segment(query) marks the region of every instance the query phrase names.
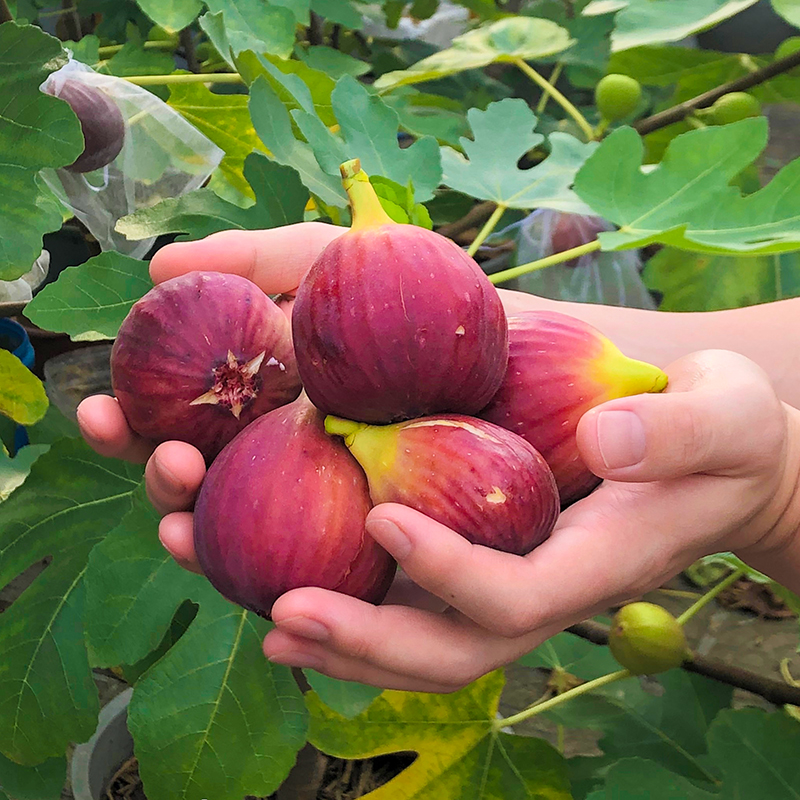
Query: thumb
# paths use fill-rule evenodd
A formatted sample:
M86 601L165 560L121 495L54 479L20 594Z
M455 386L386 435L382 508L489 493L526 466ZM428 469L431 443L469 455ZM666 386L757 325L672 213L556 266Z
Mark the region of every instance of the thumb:
M782 406L763 371L753 362L741 355L726 351L703 351L681 359L666 369L671 381L665 393L640 395L610 401L594 408L581 418L577 431L578 448L589 469L600 477L629 482L664 480L696 473L731 475L753 474L774 461L777 450L782 446L785 417Z

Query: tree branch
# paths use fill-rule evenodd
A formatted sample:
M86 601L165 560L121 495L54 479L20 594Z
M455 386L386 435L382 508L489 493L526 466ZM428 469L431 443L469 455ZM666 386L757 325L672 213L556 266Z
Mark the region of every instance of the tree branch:
M747 75L724 84L677 105L639 121L632 126L642 135L646 134L680 121L697 109L710 106L720 97L728 93L736 91L742 91L765 82L779 74L786 72L800 65L800 50Z
M6 0L0 0L0 24L7 22L13 22L13 17L7 4Z
M756 694L777 705L800 705L800 688L749 671L720 661L695 654L682 665L683 669ZM587 620L567 628L567 631L595 644L604 645L608 643L608 627L596 622Z
M200 73L200 64L197 57L193 34L190 28L186 27L179 32L179 42L183 52L189 70L194 73Z

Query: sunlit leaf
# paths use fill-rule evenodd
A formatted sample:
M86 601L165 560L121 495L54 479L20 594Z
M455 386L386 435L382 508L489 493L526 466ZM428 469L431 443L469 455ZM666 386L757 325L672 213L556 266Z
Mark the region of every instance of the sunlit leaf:
M0 349L0 413L23 425L32 424L40 420L44 415L48 406L48 401L43 384L16 356L4 349Z
M418 62L407 69L385 73L374 84L378 91L387 91L399 86L418 83L441 78L467 70L480 68L496 62L507 62L519 58L524 60L539 59L565 51L573 42L566 30L549 20L526 17L508 17L470 31L455 38L451 46Z
M236 55L245 50L270 53L284 58L290 56L294 43L295 17L291 10L259 0L206 0L210 15L222 13L222 27L213 29L222 35L211 39L220 53L225 54L230 50Z
M505 99L489 105L484 112L473 108L467 113L474 139L461 138L466 157L449 147L442 148L443 182L457 191L514 208L528 208L547 207L574 213L589 213L590 209L571 189L576 173L597 147L597 143L583 143L569 134L553 133L550 137L550 155L531 169L519 169L517 163L522 155L544 142L544 136L533 132L538 119L522 99Z
M199 0L137 0L139 7L157 24L166 30L176 32L186 27L195 19L202 9L203 3Z
M434 797L438 800L463 800L466 796L478 800L508 800L513 797L555 800L568 800L571 796L564 760L546 741L501 733L494 725L503 681L502 672L497 671L478 680L461 690L448 695L385 691L360 715L348 719L323 705L314 693L305 697L311 714L310 742L325 752L343 758L366 758L394 752L413 751L418 754L416 760L396 777L367 796L372 800L421 800Z

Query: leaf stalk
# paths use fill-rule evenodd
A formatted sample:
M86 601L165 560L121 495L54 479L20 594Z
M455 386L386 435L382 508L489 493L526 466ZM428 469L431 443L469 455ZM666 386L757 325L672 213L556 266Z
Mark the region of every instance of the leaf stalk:
M724 590L745 574L745 570L741 568L735 570L728 576L713 587L701 597L677 618L678 624L683 625Z
M468 255L473 256L491 232L493 231L502 215L507 210L507 206L499 202L495 209L485 223L467 250Z
M558 253L547 257L498 272L489 276L489 280L495 285L503 283L526 274L564 262L601 249L599 239Z
M140 86L160 85L206 83L230 84L245 83L240 73L211 73L197 74L191 73L189 74L157 75L131 76L123 77L127 81Z

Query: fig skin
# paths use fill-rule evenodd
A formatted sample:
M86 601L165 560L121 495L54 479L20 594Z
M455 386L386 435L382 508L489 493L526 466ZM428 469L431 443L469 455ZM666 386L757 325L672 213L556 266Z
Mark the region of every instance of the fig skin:
M462 415L433 416L384 426L373 426L329 416L325 421L325 428L331 435L340 435L367 475L373 503L394 502L410 506L454 530L471 542L522 556L547 539L555 524L559 511L558 493L551 471L539 453L519 436L487 422Z
M135 303L121 326L111 353L112 388L132 430L155 443L175 439L197 446L208 462L254 419L297 398L301 391L287 318L277 305L253 283L242 277L213 272L192 272L160 284Z
M615 615L609 633L609 646L613 656L626 669L636 675L655 674L680 666L690 655L684 632L677 620L663 607L648 602L636 602L622 607Z
M354 226L323 249L299 288L292 316L299 371L309 399L324 413L371 423L384 423L442 412L473 414L486 405L499 387L507 366L507 325L499 295L475 261L452 241L432 231L411 225L394 223L383 211L368 179L356 161L342 165L343 180L353 205Z
M552 470L558 485L562 507L587 495L600 481L586 466L578 451L576 437L577 425L582 415L593 407L612 399L641 393L662 391L667 386L667 376L658 367L624 356L610 340L593 327L584 322L558 312L528 311L509 316L509 367L499 391L479 416L522 436L540 452Z
M257 418L226 447L211 466L202 485L194 511L194 543L201 568L214 587L226 598L268 619L273 604L280 595L294 588L315 586L333 590L378 604L389 589L397 564L365 531L365 521L371 505L365 476L342 442L325 435L322 415L302 396L293 403Z
M108 165L119 155L125 141L125 124L121 111L113 99L100 89L78 80L65 78L56 91L52 83L45 87L45 91L68 103L78 118L84 139L84 150L73 163L64 168L76 173L87 173Z

